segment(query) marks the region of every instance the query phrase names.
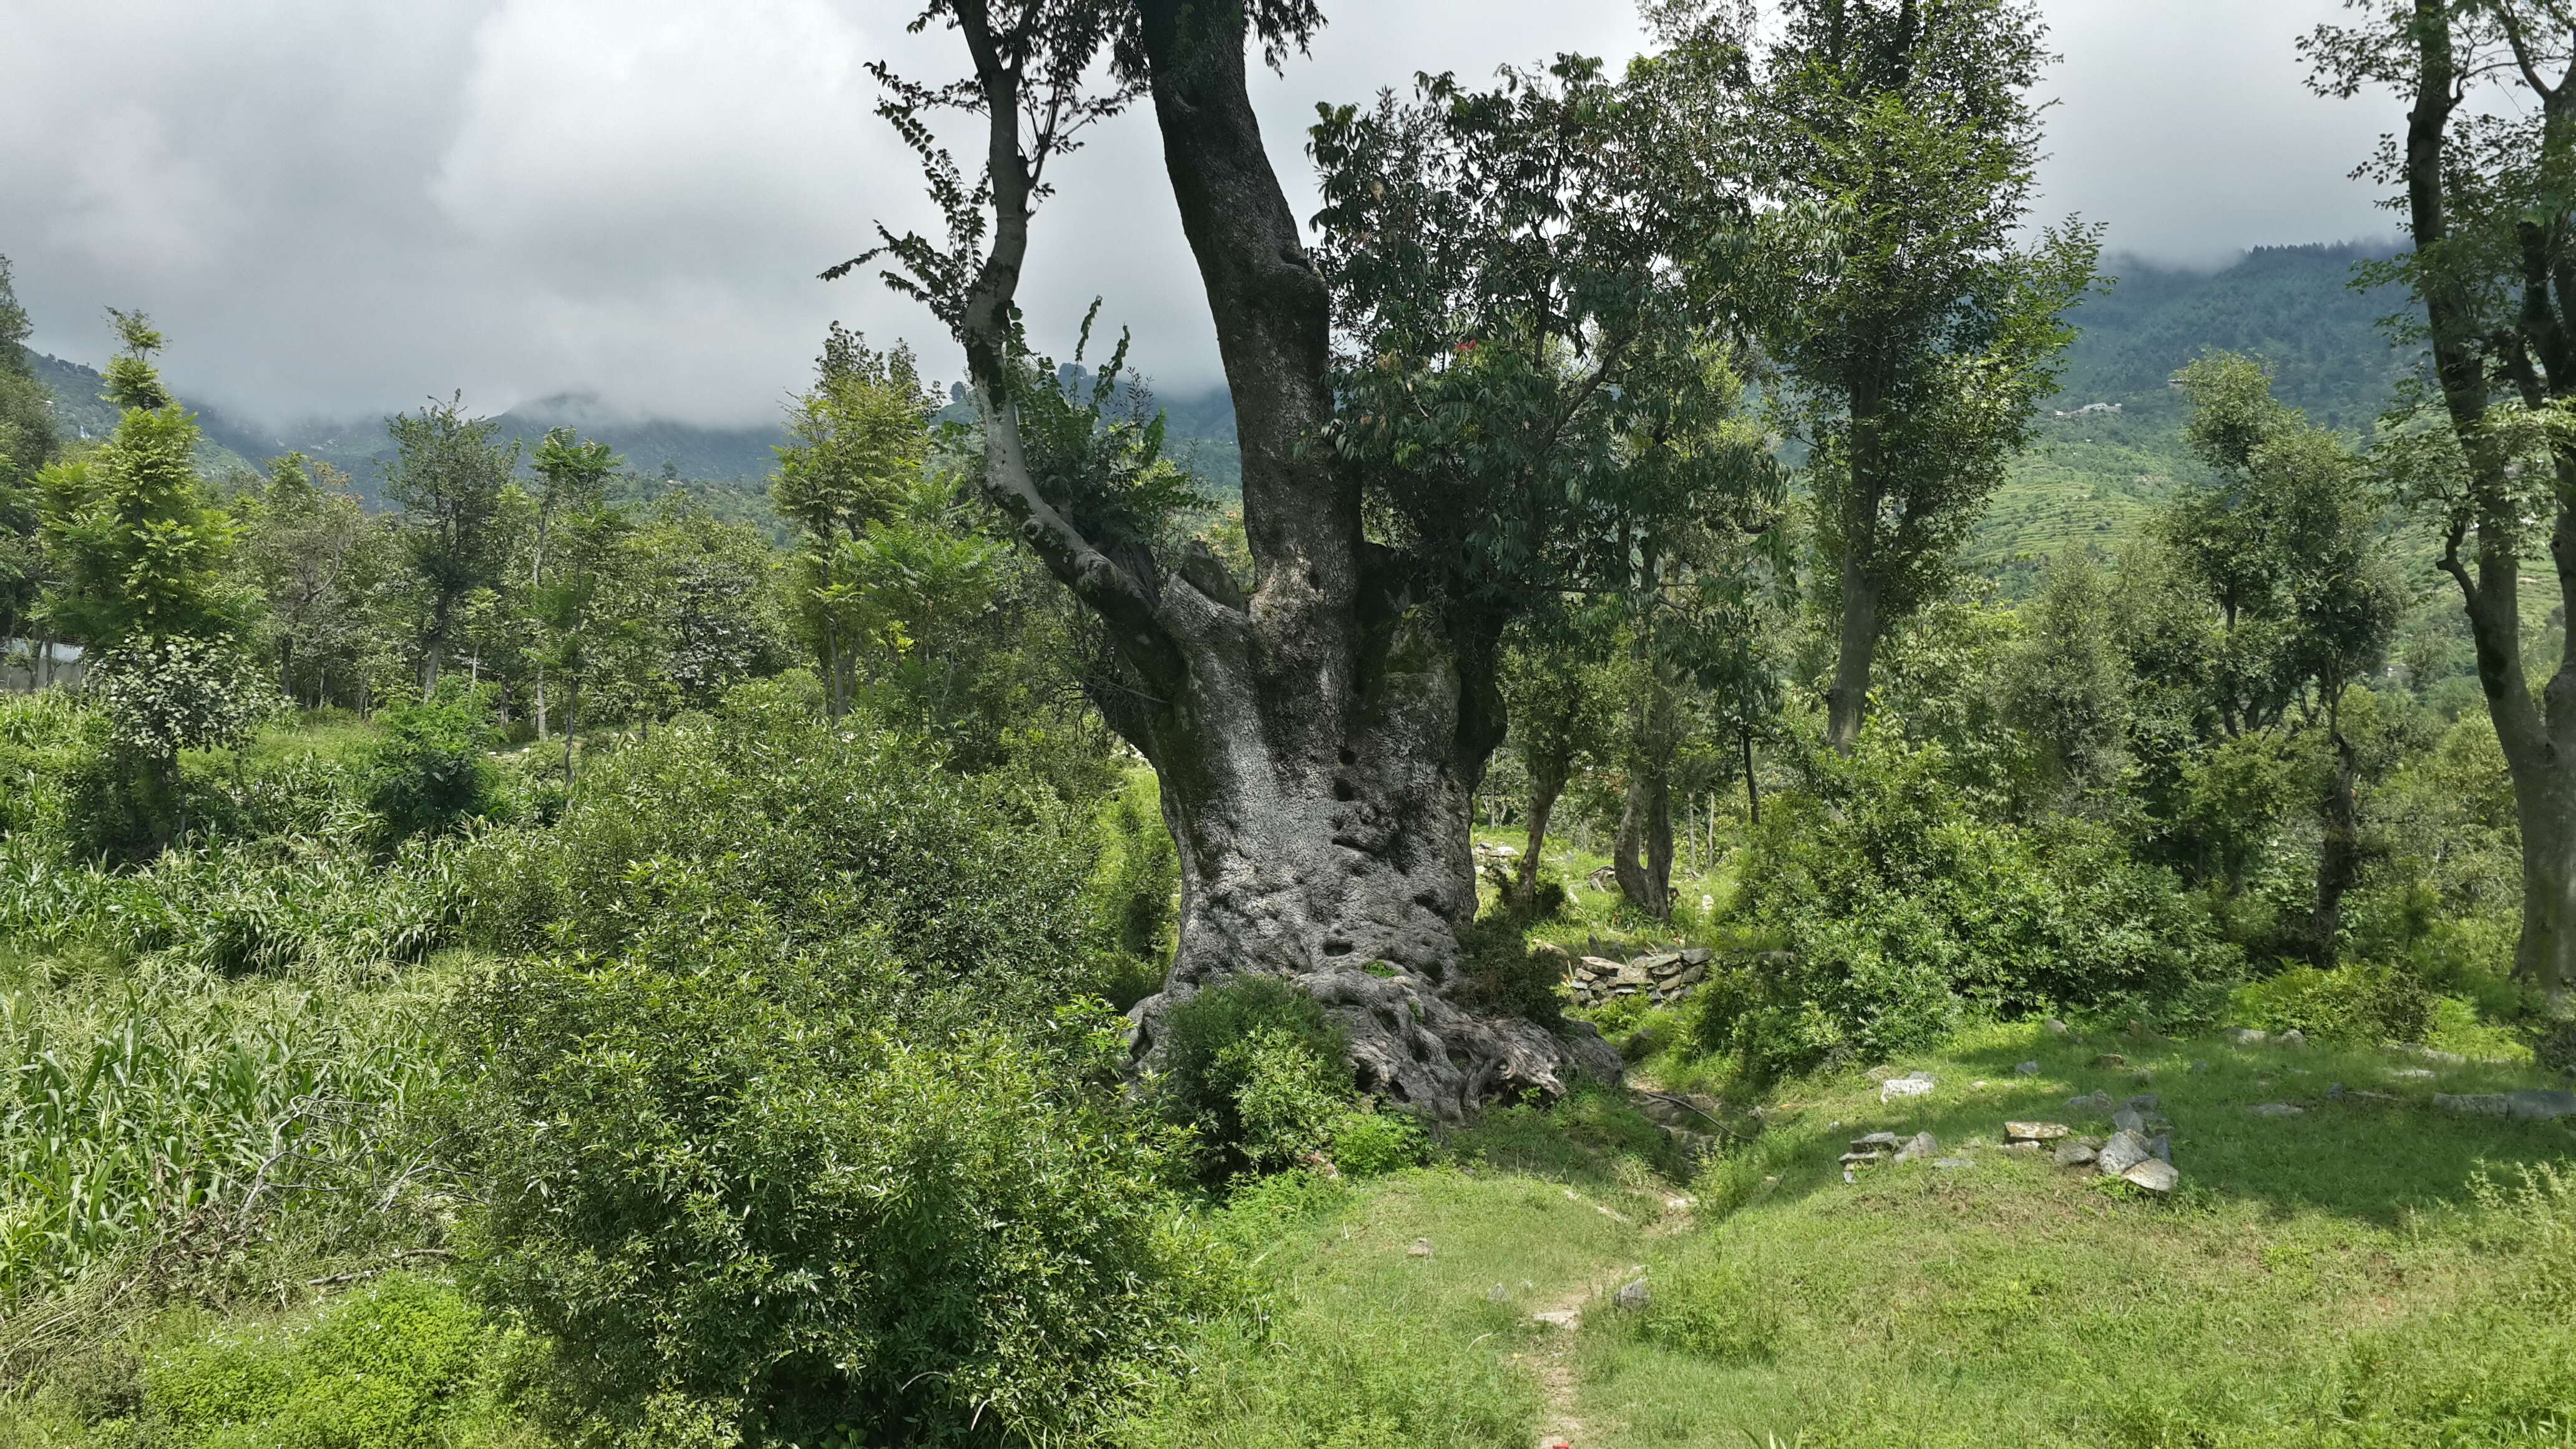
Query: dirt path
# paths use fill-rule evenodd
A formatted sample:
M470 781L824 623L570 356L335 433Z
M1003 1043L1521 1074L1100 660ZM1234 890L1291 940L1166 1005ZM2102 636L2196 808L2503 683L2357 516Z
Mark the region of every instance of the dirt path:
M1542 1449L1561 1444L1580 1445L1583 1426L1573 1413L1578 1379L1573 1354L1582 1311L1597 1297L1596 1287L1586 1284L1534 1315L1541 1321L1554 1324L1546 1347L1531 1357L1530 1365L1545 1397L1537 1443Z

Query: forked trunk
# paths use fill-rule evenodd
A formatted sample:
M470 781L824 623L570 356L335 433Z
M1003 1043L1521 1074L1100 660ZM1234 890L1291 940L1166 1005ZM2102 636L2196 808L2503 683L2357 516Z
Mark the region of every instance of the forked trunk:
M1856 745L1864 723L1875 649L1880 638L1880 590L1857 558L1846 557L1841 569L1841 618L1836 670L1828 698L1829 711L1827 741L1837 751L1848 754Z
M2321 804L2322 842L2311 922L2312 950L2317 964L2331 968L2337 961L2342 924L2342 901L2359 879L2362 860L2354 748L2337 727L2329 727L2334 760Z
M1464 626L1406 591L1363 537L1359 481L1319 442L1332 415L1328 296L1270 164L1245 87L1246 7L1140 0L1139 33L1174 197L1206 291L1237 418L1246 544L1255 568L1248 592L1203 546L1174 562L1091 538L1039 491L1020 430L1011 331L1037 178L1020 131L1031 101L984 4L960 4L955 16L974 58L988 132L991 250L960 301L957 325L985 438L985 485L1050 571L1101 619L1133 678L1099 700L1105 717L1155 765L1183 876L1179 947L1166 988L1132 1011L1140 1057L1151 1059L1165 1011L1196 992L1247 972L1295 979L1345 1028L1359 1084L1428 1114L1454 1119L1495 1098L1558 1094L1578 1069L1617 1074L1618 1059L1586 1028L1560 1033L1474 1002L1459 967L1459 931L1477 907L1468 813L1487 758L1503 732L1491 627Z
M1613 870L1626 902L1661 920L1669 917L1671 909L1670 878L1673 850L1668 776L1661 771L1632 770L1613 850Z
M1535 903L1542 852L1553 810L1562 793L1568 771L1563 768L1533 774L1528 805L1528 827L1524 853L1515 870L1515 891L1523 903Z

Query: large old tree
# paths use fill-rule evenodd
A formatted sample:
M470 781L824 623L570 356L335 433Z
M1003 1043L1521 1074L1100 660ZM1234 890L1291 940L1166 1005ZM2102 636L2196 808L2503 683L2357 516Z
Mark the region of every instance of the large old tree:
M1666 524L1694 516L1753 476L1740 450L1711 445L1731 399L1706 384L1724 344L1703 263L1736 213L1705 181L1657 174L1646 105L1580 60L1476 94L1431 79L1415 103L1326 111L1311 140L1326 191L1320 244L1310 249L1283 194L1246 93L1247 49L1257 42L1275 60L1321 23L1308 0L931 0L920 23L953 29L973 64L969 77L935 86L889 76L887 113L921 153L948 237L897 236L831 274L889 256L889 282L924 300L963 344L989 493L1052 572L1099 620L1116 651L1117 676L1095 694L1106 717L1156 768L1183 876L1178 955L1164 994L1138 1008L1147 1043L1165 1005L1233 972L1294 977L1346 1025L1361 1085L1443 1116L1505 1094L1558 1091L1572 1070L1617 1067L1594 1035L1550 1029L1479 1000L1460 962L1459 931L1476 909L1468 804L1505 727L1495 661L1503 625L1548 593L1619 584ZM1033 389L1052 386L1020 339L1019 286L1047 170L1088 125L1137 98L1150 98L1183 227L1213 315L1240 442L1248 580L1204 547L1163 544L1053 460L1025 419ZM954 165L930 127L942 108L969 112L984 131L980 168ZM1104 54L1111 85L1084 88Z
M2576 462L2576 5L2560 0L2367 0L2362 24L2321 28L2306 42L2320 90L2347 96L2382 85L2408 100L2406 131L2383 146L2375 170L2398 190L2413 250L2388 268L2415 293L2431 367L2421 429L2400 429L2381 449L2402 492L2443 526L2441 568L2459 589L2473 637L2479 676L2515 791L2524 863L2524 902L2516 974L2562 1008L2576 982L2576 628ZM2534 689L2524 621L2527 589L2544 611L2554 604L2563 634L2546 683ZM2526 561L2545 552L2551 577L2526 576Z

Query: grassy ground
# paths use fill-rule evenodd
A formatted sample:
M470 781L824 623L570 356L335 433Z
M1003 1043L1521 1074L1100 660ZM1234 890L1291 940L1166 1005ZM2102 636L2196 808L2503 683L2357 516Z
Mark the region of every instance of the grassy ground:
M1658 1173L1654 1133L1616 1103L1595 1099L1553 1119L1514 1113L1450 1140L1451 1164L1330 1192L1296 1212L1258 1207L1276 1297L1264 1333L1211 1340L1197 1381L1163 1405L1147 1443L1212 1445L1457 1446L1537 1442L1542 1428L1577 1445L2503 1445L2576 1444L2576 1130L2435 1113L2431 1093L2529 1085L2523 1068L2437 1065L2395 1053L2059 1040L2019 1026L1992 1028L1903 1064L1939 1079L1931 1095L1885 1105L1861 1074L1802 1084L1767 1107L1768 1132L1683 1185ZM2033 1116L2105 1133L2110 1123L2064 1102L2094 1090L2161 1096L2184 1186L2165 1201L1997 1149L2002 1121ZM1882 1166L1845 1185L1835 1159L1850 1136L1929 1130L1970 1167ZM1643 1308L1616 1307L1617 1286L1644 1282ZM2305 1108L2284 1118L2246 1110L2275 1101ZM1572 1330L1533 1317L1561 1309L1580 1315ZM2128 1056L2125 1069L2092 1065L2104 1050Z

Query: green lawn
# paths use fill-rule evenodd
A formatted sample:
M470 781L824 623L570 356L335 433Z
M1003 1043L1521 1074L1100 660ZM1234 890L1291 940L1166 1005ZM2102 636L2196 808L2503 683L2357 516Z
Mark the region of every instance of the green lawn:
M1936 1076L1931 1095L1881 1105L1877 1084L1859 1073L1799 1084L1766 1105L1767 1132L1683 1184L1664 1176L1656 1133L1615 1101L1593 1098L1557 1115L1508 1114L1448 1142L1449 1163L1351 1188L1319 1189L1295 1212L1282 1191L1235 1211L1262 1249L1274 1296L1260 1334L1229 1329L1203 1346L1203 1372L1160 1408L1150 1444L1370 1446L1536 1444L1542 1426L1581 1448L1659 1445L2505 1445L2576 1442L2576 1129L2436 1113L2431 1094L2533 1084L2526 1067L2435 1064L2392 1052L2061 1040L2015 1025L1988 1029L1896 1066ZM2004 1120L2040 1117L2099 1135L2110 1122L2065 1100L2096 1090L2160 1095L2183 1185L2166 1201L1997 1148ZM1968 1167L1877 1166L1846 1186L1836 1158L1851 1136L1929 1130ZM1616 1307L1617 1287L1644 1282L1644 1307ZM1532 1316L1565 1308L1580 1314L1572 1330ZM2249 1113L2265 1102L2304 1107L2297 1117ZM2125 1054L2127 1068L2093 1067L2100 1052Z

